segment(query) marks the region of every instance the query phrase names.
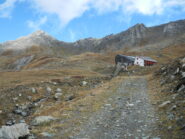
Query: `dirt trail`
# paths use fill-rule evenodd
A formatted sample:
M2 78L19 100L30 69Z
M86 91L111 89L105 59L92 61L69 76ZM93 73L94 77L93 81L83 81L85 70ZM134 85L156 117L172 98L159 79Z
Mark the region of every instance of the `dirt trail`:
M74 139L142 139L160 139L155 122L158 120L155 114L153 106L150 104L147 92L147 82L145 78L139 77L137 78L131 78L126 80L121 83L119 87L113 95L108 99L106 103L101 109L101 110L95 113L89 118L88 122L83 124L79 129L80 131L74 135L69 138Z

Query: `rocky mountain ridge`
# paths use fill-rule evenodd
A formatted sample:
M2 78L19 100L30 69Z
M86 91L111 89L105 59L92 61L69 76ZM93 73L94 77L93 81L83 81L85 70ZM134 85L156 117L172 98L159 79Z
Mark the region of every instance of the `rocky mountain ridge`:
M0 48L4 50L11 49L17 50L21 50L32 46L42 46L49 47L60 46L67 49L70 48L74 48L69 50L73 53L94 52L102 52L120 50L120 49L137 47L142 46L147 46L152 47L155 45L161 45L158 47L165 47L173 43L177 43L185 42L183 38L185 37L185 20L179 20L177 21L168 23L157 26L151 27L147 27L143 24L137 24L127 30L120 33L114 35L112 34L100 39L90 38L79 40L75 42L71 43L67 43L62 41L60 41L52 37L43 31L37 31L27 36L23 37L20 38L14 41L8 41L4 43L0 44ZM180 41L176 39L181 37Z

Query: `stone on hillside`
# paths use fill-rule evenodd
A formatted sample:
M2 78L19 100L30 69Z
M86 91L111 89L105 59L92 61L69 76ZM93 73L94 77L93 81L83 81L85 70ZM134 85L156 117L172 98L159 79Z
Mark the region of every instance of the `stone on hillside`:
M14 125L16 121L14 120L10 120L6 122L6 125L9 126Z
M29 115L27 111L23 109L17 108L13 110L14 113L18 115L20 115L24 117L28 116Z
M181 85L181 86L178 90L177 92L180 92L185 90L185 85Z
M166 67L162 67L161 70L161 71L165 71L166 69Z
M163 102L163 103L159 105L159 108L162 108L171 103L171 101L167 101Z
M16 97L14 98L13 99L14 102L18 100L18 97Z
M180 69L178 68L177 68L174 74L175 75L179 73Z
M20 120L19 123L25 123L25 122L24 118L23 120Z
M184 65L183 63L182 68L185 69L185 64Z
M22 113L21 111L21 115L24 117L28 116L28 113L23 111Z
M70 95L66 97L65 100L65 101L69 101L74 99L76 97L74 95Z
M52 92L52 89L49 87L47 87L46 90L49 94L50 93Z
M37 93L37 92L35 88L31 88L32 93Z
M42 132L41 135L45 137L53 137L54 135L50 133L46 132Z
M55 120L57 119L51 116L39 116L35 118L31 123L31 125L37 126L40 125L50 122L54 120Z
M82 86L86 86L88 83L86 81L82 81Z
M62 91L62 89L58 88L56 90L57 93L61 93Z
M27 98L30 102L32 100L32 96L28 96Z
M53 85L57 85L57 82L53 82L52 81Z
M53 90L49 87L47 87L46 90L46 97L49 97L51 95L52 91Z
M34 106L34 104L32 103L27 103L29 104L18 105L17 104L13 110L13 113L19 115L24 116L25 117L29 115L31 110Z
M22 110L18 108L16 108L12 111L16 114L21 114Z
M60 99L62 95L62 93L56 93L54 97L56 100Z
M133 107L134 105L135 104L131 104L127 103L127 107Z
M182 78L185 78L185 72L182 72L181 74Z
M174 105L170 108L170 111L175 110L177 107L178 106Z
M175 78L175 76L173 75L172 76L171 74L170 79L172 82Z
M30 134L29 132L28 125L24 123L19 123L21 124L17 124L10 126L2 126L2 128L0 130L0 138L5 139L18 139L22 137L28 136Z

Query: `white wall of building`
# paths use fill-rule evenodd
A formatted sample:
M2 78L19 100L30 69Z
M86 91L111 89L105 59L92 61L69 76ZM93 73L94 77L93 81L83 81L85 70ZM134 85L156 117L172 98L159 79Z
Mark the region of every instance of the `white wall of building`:
M134 65L144 66L144 60L142 58L136 57L135 58Z

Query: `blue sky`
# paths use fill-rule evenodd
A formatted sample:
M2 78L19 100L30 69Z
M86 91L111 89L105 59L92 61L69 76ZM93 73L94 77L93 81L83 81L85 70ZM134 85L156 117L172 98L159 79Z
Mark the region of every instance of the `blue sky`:
M75 41L79 39L91 37L100 38L113 33L113 34L118 33L138 23L143 23L147 26L152 26L169 22L181 19L185 19L185 0L50 0L52 1L44 0L0 0L0 42L4 42L8 40L14 40L19 37L27 35L37 30L43 30L58 39L64 41L70 42Z

